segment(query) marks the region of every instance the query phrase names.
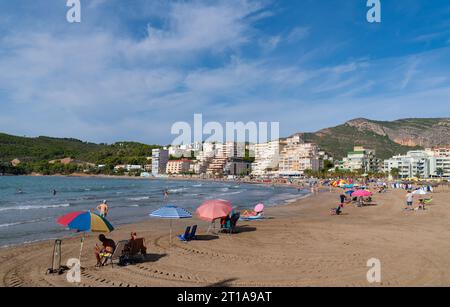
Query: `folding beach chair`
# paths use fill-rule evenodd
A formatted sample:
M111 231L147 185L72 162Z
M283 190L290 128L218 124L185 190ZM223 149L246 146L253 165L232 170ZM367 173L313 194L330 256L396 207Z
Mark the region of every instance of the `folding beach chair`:
M144 238L138 238L134 240L130 240L128 244L128 253L130 257L135 257L138 255L140 255L145 256L147 253L147 249L145 245L145 241Z
M177 235L177 237L178 237L180 241L188 241L190 237L190 232L191 228L189 225L186 229L184 234L182 235Z
M189 236L189 241L192 240L196 240L196 233L198 226L196 225L195 224L192 228L192 230Z
M113 262L118 259L122 257L125 253L125 249L129 241L127 240L121 240L123 241L119 241L116 246L113 253L109 257L105 257L104 261L103 262L105 266L109 261L110 261L112 268L114 264Z

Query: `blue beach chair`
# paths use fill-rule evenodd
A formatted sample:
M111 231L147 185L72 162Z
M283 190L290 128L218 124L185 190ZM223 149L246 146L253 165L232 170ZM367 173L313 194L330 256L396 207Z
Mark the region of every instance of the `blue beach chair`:
M195 225L192 228L192 230L189 236L189 240L188 241L192 240L196 240L196 235L197 227L199 226Z
M191 228L189 225L186 229L184 234L182 235L177 235L177 237L178 237L180 241L188 241L190 237L190 232Z

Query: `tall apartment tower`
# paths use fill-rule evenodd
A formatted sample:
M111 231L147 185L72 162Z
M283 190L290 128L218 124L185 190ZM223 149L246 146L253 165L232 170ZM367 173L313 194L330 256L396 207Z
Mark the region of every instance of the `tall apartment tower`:
M169 158L169 151L164 149L153 149L152 152L152 174L155 176L166 173L166 169Z

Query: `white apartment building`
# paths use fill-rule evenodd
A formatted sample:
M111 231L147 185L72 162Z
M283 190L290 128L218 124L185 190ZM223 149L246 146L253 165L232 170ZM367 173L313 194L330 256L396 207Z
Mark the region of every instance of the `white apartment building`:
M190 172L191 168L192 161L187 159L183 159L179 160L171 160L167 162L166 171L167 174L184 174Z
M428 155L436 157L443 158L450 157L450 146L440 146L438 147L425 149Z
M272 141L267 143L255 144L253 147L255 157L255 161L252 164L252 175L258 176L262 176L266 175L271 172L278 170L280 154L280 152L283 147L282 142L278 141Z
M361 146L355 146L353 151L348 153L347 157L343 158L339 168L350 171L379 172L381 169L381 160L377 159L374 150L368 149Z
M312 143L304 143L300 136L296 135L286 140L286 144L280 153L279 168L279 176L298 176L303 175L306 170L319 171L320 167L319 149L317 145Z
M450 177L450 154L445 154L440 147L439 149L435 150L431 149L414 151L410 151L405 155L398 155L384 161L384 171L389 173L395 168L399 170L399 178L405 178L417 177L424 178L439 177L438 170L442 169L443 173L443 177Z

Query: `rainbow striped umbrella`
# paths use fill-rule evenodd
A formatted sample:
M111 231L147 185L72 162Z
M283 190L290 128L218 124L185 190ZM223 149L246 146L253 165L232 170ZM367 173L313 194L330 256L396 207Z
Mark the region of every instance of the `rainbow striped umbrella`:
M93 212L85 211L78 212L73 212L59 218L57 221L60 224L67 227L72 230L76 230L78 232L89 232L87 231L105 233L110 232L114 230L114 228L109 221Z
M82 232L80 251L79 260L81 264L81 258L85 236L85 232L91 231L92 232L100 232L105 233L113 231L114 229L110 222L104 218L96 214L89 211L81 211L79 212L73 212L63 216L58 219L57 223L67 227L72 230L76 230L78 232Z

